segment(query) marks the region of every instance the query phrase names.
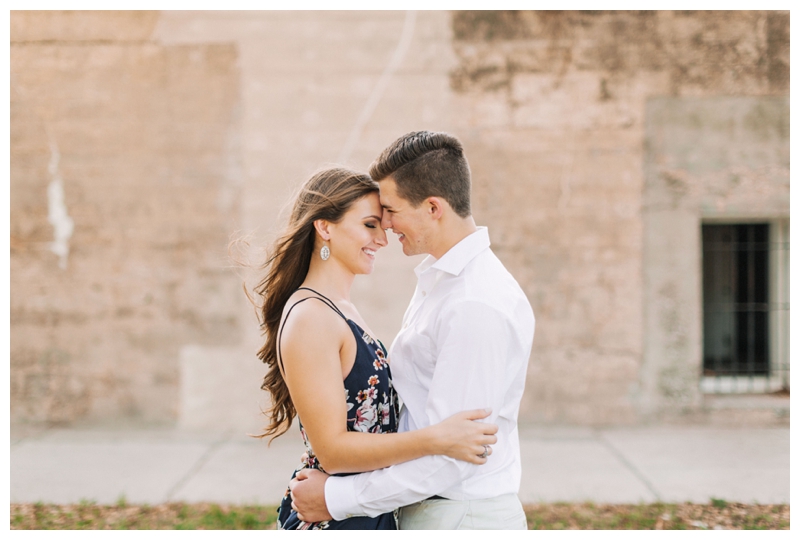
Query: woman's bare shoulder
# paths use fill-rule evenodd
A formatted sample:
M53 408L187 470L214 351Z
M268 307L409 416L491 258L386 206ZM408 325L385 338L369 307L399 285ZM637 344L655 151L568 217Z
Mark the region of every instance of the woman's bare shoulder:
M304 341L318 341L322 338L330 338L346 335L347 326L343 318L320 298L305 291L298 291L292 295L287 303L283 313L283 333L284 339L297 337Z
M279 348L281 361L287 377L293 373L302 373L306 379L310 369L331 376L334 372L327 373L326 368L340 370L339 354L348 337L349 329L344 320L332 309L319 300L310 299L298 302L285 311L283 324L279 339Z

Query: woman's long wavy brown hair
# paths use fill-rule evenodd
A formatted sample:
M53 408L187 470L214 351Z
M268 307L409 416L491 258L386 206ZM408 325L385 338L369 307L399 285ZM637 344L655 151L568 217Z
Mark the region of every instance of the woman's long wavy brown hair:
M260 299L257 305L261 325L266 337L265 343L258 352L258 357L270 367L260 388L271 393L272 404L266 412L270 422L259 438L271 436L270 441L286 432L290 427L297 413L278 365L277 345L278 333L284 308L288 300L306 278L314 251L316 238L313 222L320 219L335 223L340 222L344 215L356 201L371 193L378 192L378 185L368 175L343 168L332 168L316 173L304 184L295 200L287 228L279 236L270 250L264 268L267 274L253 290Z

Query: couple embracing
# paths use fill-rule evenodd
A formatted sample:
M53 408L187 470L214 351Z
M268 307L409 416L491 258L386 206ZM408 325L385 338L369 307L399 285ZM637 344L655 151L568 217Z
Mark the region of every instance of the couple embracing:
M476 226L470 210L470 171L460 142L448 133L420 131L404 135L383 151L366 174L338 168L321 171L308 180L295 200L288 226L270 251L265 277L256 289L262 300L260 315L267 340L258 355L270 368L261 387L271 393L270 423L262 436L277 436L286 432L297 415L306 451L279 509L279 529L526 529L526 518L518 496L521 466L517 421L534 331L534 315L524 292L490 249L488 229ZM387 244L388 229L398 236L405 255L428 254L415 271L418 283L391 349L387 350L349 300L355 275L372 273L376 253Z

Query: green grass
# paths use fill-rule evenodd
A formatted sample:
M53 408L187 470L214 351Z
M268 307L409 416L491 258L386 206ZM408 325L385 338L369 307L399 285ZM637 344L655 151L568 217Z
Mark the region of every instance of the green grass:
M247 506L171 503L153 506L143 505L132 505L123 500L114 505L103 506L84 501L76 505L11 504L11 529L62 530L115 529L134 530L138 529L213 530L253 530L274 528L277 515L276 506Z
M665 529L680 530L717 528L759 530L789 529L789 505L751 505L731 502L720 499L712 499L708 504L671 504L661 503L630 505L602 505L590 503L562 503L525 505L529 529L564 530L568 529L625 530ZM87 530L102 529L250 530L275 529L277 506L250 506L172 503L153 506L130 504L122 495L115 505L98 505L91 501L82 501L77 505L11 504L10 521L11 529Z
M722 509L726 508L727 504L727 502L723 499L711 498L711 503L715 508Z

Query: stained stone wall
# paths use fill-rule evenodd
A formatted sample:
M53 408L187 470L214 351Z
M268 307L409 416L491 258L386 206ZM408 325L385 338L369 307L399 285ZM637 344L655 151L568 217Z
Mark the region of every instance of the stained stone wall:
M278 12L162 12L152 39L168 45L188 45L215 42L233 42L239 52L242 96L241 152L243 157L241 231L249 237L250 249L242 249L255 265L264 261L264 250L287 219L286 206L297 187L318 169L337 162L364 171L385 146L405 132L420 129L453 131L459 111L453 107L453 95L449 87L449 69L454 65L448 12L346 11ZM254 431L263 426L263 419L245 411L257 411L258 403L246 389L257 389L264 371L254 355L262 343L252 309L242 302L244 336L237 351L192 347L181 360L181 401L184 405L180 425L208 424L227 425L247 419L246 429ZM373 274L355 278L351 298L375 333L388 345L393 340L415 285L413 269L422 258L404 256L396 238L390 232L389 245L378 253ZM225 395L235 382L240 394L208 404L200 396ZM260 276L256 269L240 273L252 286ZM232 358L241 358L237 374L225 370ZM228 378L220 382L218 374L228 372ZM261 392L262 406L269 404Z
M227 43L166 47L148 40L159 13L87 12L61 14L50 12L11 12L11 421L62 423L123 418L172 423L178 413L179 349L187 342L230 344L240 338L237 282L226 277L225 261L228 236L236 228L240 194L238 139L239 78L236 49Z
M476 216L492 229L496 251L521 282L537 313L537 327L524 404L525 418L536 421L613 424L656 419L704 407L698 384L701 371L698 244L690 242L670 259L658 258L665 236L678 229L697 236L703 211L702 200L688 195L689 214L654 227L647 219L648 206L643 197L651 177L645 174L664 157L652 145L658 141L679 152L670 156L684 189L738 200L768 218L788 215L788 158L789 14L784 12L572 12L456 12L453 16L454 49L459 61L451 72L451 84L466 122L461 129L475 177ZM758 165L770 171L756 190L743 191L726 178L741 158L718 162L698 149L723 148L725 143L700 144L704 135L735 143L730 156L758 141ZM698 161L709 170L707 175L698 175L685 163L693 145L681 141L669 114L694 108L699 110L680 134L690 133ZM652 275L680 285L672 295L653 294ZM657 310L667 301L672 306L677 325ZM647 139L648 134L668 133L667 141ZM676 292L689 287L691 302ZM677 350L668 346L676 340L687 343ZM731 96L749 96L749 101L731 101ZM760 107L768 113L762 117L753 116Z
M364 170L383 148L404 132L423 129L451 131L463 141L472 170L475 219L489 228L494 250L526 291L537 316L537 328L521 415L522 423L621 424L663 419L704 408L700 390L697 233L704 218L739 218L743 207L766 219L788 218L789 13L785 12L521 12L467 11L51 12L11 12L11 405L13 422L115 422L131 418L190 427L259 429L265 397L258 389L264 369L254 356L262 338L240 284L257 280L258 270L234 269L226 251L230 237L249 237L241 253L257 265L285 216L285 205L297 185L319 168L337 162ZM392 342L414 286L413 268L421 259L404 257L392 234L371 276L356 279L352 298L383 341ZM675 199L679 211L658 222L660 204ZM724 160L702 161L720 148L731 148Z
M788 293L788 260L784 244L788 242L788 234L778 230L787 228L789 213L789 96L725 96L721 97L654 98L648 101L646 115L645 185L643 202L644 250L645 340L638 405L643 416L660 413L675 416L703 407L700 381L703 352L702 319L702 261L701 228L703 223L771 222L770 287L771 366L775 374L775 383L781 384L783 363L788 367L788 313L776 308L789 300L778 295Z

